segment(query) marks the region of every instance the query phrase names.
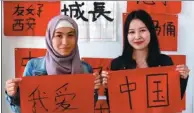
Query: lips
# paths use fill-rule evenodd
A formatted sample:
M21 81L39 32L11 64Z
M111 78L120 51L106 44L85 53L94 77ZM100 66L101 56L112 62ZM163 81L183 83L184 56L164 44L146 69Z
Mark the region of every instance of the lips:
M143 43L145 41L139 41L137 42L133 42L138 45L139 45Z
M67 50L71 48L69 47L65 47L64 48L60 48L60 49L64 49Z

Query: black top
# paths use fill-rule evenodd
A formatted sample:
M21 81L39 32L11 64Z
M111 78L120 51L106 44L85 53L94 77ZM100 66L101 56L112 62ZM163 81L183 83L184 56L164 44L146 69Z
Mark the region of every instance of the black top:
M121 55L120 57L118 57L112 60L111 65L111 70L114 70L112 71L117 70L131 69L135 69L136 67L136 63L134 59L134 61L130 63L125 61L124 60ZM161 60L157 60L154 65L148 67L153 67L164 66L168 66L173 65L173 63L170 57L166 55L162 54L160 54L159 58L157 58Z
M135 69L136 67L136 63L135 61L131 63L129 63L125 61L124 60L121 55L120 57L118 57L112 60L111 65L111 70L113 71L120 70L131 69ZM156 64L153 66L148 66L151 67L166 66L168 66L173 65L173 61L172 60L169 56L162 54L159 57L160 61L159 59ZM181 94L181 98L183 98L186 88L188 79L189 78L185 79L180 78L180 82ZM106 88L105 93L107 96L107 101L109 100L108 95L108 91Z

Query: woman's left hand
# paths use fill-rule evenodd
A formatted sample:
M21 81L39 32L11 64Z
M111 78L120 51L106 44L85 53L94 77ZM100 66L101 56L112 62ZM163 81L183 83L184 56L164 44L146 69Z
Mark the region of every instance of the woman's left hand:
M187 66L183 64L184 65L177 65L176 67L176 71L178 71L180 73L181 77L181 78L186 79L189 75L190 70L189 70Z

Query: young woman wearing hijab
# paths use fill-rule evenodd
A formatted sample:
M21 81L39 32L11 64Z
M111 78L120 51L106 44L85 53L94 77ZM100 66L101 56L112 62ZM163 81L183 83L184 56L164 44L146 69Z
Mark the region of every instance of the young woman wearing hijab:
M155 67L164 66L168 66L173 65L173 63L172 59L168 56L164 54L161 54L161 52L159 46L158 39L153 21L151 17L148 13L143 10L135 10L137 11L132 11L127 17L124 26L124 48L121 56L118 57L112 60L111 65L111 69L112 71L129 69L142 68ZM181 97L183 97L185 92L188 79L189 71L190 71L186 65L177 65L175 70L179 72L180 74L180 79ZM107 85L108 81L108 73L105 71L102 72L103 80L103 85ZM108 97L108 91L106 88L106 94Z
M90 65L85 62L81 61L80 58L78 47L78 27L75 21L69 17L62 15L58 15L60 16L56 16L50 20L46 33L46 47L47 49L46 56L32 59L27 63L23 76L32 76L47 75L68 74L77 74L88 73L92 73L92 69ZM20 105L19 88L18 86L19 82L23 79L19 78L14 78L16 79L11 79L6 81L6 98L10 105L13 112L18 113L20 113ZM93 74L96 78L94 82L95 84L94 90L95 89L95 103L97 100L97 96L98 98L97 92L96 90L99 89L100 85L100 77L98 73L93 73Z

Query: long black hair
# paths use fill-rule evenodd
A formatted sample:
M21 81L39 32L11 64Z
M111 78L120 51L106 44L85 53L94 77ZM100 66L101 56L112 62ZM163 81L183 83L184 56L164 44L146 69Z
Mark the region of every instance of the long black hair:
M127 17L125 21L123 33L124 33L124 47L123 52L121 57L125 62L126 63L132 63L132 64L136 63L133 59L132 57L133 53L133 47L129 44L128 40L128 36L129 26L132 20L134 19L138 19L142 21L146 26L148 29L150 33L150 43L148 45L148 52L147 63L149 67L158 66L158 62L160 54L160 50L155 28L154 23L151 16L145 11L143 10L134 10L136 11L132 11Z

